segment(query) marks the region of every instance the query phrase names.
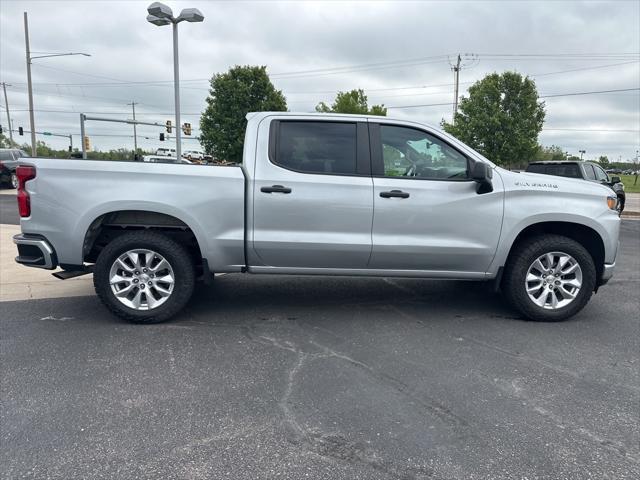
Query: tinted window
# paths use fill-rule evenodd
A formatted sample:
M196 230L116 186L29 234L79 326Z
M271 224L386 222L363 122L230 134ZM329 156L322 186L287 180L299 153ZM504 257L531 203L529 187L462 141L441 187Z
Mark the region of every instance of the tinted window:
M384 175L391 177L408 177L437 180L459 180L468 178L468 163L466 157L443 141L423 131L405 127L381 125L380 130L384 168Z
M545 174L546 172L545 165L541 164L530 164L526 169L527 172Z
M279 124L274 163L289 169L307 173L336 174L356 174L356 123L308 122L283 121Z
M13 157L11 151L7 150L3 150L5 151L0 151L0 160L8 161L9 160L13 160Z
M600 167L594 166L592 167L595 171L596 176L596 180L601 181L609 182L608 176L607 175Z
M526 172L538 173L573 178L582 178L578 164L539 164L537 165L529 165Z
M593 166L589 164L588 164L583 165L583 166L585 173L586 178L590 180L595 180L596 178Z

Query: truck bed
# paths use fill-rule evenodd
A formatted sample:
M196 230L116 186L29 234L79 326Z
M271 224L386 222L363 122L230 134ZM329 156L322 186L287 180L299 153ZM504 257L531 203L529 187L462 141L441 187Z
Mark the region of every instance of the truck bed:
M122 211L155 212L173 217L186 225L194 233L204 257L212 270L240 271L244 264L244 204L245 176L241 166L222 166L81 160L67 160L38 158L25 160L22 164L35 166L37 175L27 186L31 201L31 217L21 219L22 233L44 236L54 248L59 264L82 264L85 237L92 223L106 214Z

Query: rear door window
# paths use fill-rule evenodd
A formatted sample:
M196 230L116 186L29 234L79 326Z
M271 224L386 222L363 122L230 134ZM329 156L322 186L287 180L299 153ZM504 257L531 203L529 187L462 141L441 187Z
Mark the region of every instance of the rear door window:
M346 122L280 121L277 131L275 149L272 162L281 167L303 173L323 174L356 175L357 153L357 123Z

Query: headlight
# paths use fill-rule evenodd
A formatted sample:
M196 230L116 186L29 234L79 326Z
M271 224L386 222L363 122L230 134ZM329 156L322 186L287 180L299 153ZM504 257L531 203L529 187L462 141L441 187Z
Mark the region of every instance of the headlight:
M616 210L617 205L618 201L618 198L613 196L608 196L607 199L607 204L610 209L615 210Z

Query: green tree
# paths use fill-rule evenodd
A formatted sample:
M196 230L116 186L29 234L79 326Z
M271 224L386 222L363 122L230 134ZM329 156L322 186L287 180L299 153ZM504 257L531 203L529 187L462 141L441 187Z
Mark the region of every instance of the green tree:
M15 141L13 145L12 146L10 139L2 133L1 135L0 133L0 148L11 148L15 145Z
M598 162L603 168L607 168L611 165L610 164L608 157L605 155L599 157Z
M210 81L210 93L206 100L207 106L200 120L201 135L199 139L201 144L207 153L212 154L216 159L241 163L245 130L247 122L246 117L248 112L271 111L287 111L286 99L281 91L275 89L268 76L265 66L235 66L225 73L214 75Z
M382 105L373 105L369 110L367 97L362 89L355 89L348 92L338 92L334 102L330 107L324 102L320 102L316 107L316 111L323 113L365 114L383 116L387 116L387 109Z
M567 156L562 148L558 146L554 145L548 147L546 146L539 145L536 153L534 159L539 161L547 161L566 160Z
M506 72L502 74L492 73L469 88L469 96L462 98L453 123L442 122L443 128L496 163L507 166L519 165L534 158L538 150L538 136L543 126L545 115L544 102L540 102L534 81L515 72Z

